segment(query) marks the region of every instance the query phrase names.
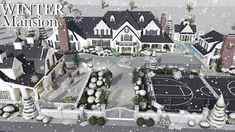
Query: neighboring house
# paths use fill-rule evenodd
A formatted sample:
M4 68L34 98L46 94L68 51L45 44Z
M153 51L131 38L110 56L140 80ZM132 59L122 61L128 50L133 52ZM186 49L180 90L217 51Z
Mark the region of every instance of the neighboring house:
M17 101L21 100L21 94L20 89L24 88L28 91L30 95L34 96L36 100L39 98L42 93L50 87L52 82L58 75L58 71L64 55L55 52L54 48L44 48L37 42L32 46L25 44L25 41L19 38L17 38L15 42L11 45L0 45L0 100L12 100Z
M108 47L117 51L122 54L131 54L139 51L145 48L149 48L156 49L160 52L165 52L169 51L173 52L174 48L174 43L168 35L163 31L161 26L158 21L150 11L131 11L127 10L125 11L109 11L102 17L82 17L78 20L77 18L73 17L65 17L59 20L59 27L55 29L53 35L48 38L49 45L57 49L61 49L66 52L73 50L79 50L87 46L91 46Z
M182 21L180 24L176 24L174 27L174 40L177 41L185 43L194 43L196 41L197 35L197 29L195 24L191 24L188 20L186 20Z
M204 65L205 66L209 68L210 67L215 65L217 61L220 57L220 53L222 46L224 38L224 35L223 35L218 32L214 30L213 30L201 36L199 36L198 41L198 43L197 43L192 46L193 48L194 54Z

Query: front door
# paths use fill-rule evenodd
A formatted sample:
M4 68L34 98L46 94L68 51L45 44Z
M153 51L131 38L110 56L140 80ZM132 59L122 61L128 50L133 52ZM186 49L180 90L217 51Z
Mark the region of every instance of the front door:
M122 47L122 54L125 54L123 55L127 54L131 54L131 47Z

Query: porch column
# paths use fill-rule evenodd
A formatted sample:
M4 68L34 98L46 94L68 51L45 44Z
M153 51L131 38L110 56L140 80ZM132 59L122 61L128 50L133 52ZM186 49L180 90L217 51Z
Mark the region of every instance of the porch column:
M133 47L131 47L131 53L133 53Z
M164 48L164 44L161 44L161 49L163 52Z
M39 100L39 96L38 93L37 88L35 88L33 89L34 93L35 97L34 96L36 102L37 101Z
M174 50L174 44L172 44L171 47L171 52L175 51Z

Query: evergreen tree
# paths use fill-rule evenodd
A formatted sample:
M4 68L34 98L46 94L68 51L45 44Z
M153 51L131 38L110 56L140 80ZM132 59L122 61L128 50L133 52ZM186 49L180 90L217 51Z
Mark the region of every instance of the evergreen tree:
M217 101L214 107L209 113L208 118L207 116L207 120L210 124L212 126L219 128L223 127L226 123L227 117L225 111L225 106L226 108L224 100L222 93L221 95Z
M27 37L34 37L35 35L35 31L33 29L29 29L27 35Z
M215 72L221 72L222 70L222 58L219 58L216 64L215 70L217 71Z
M44 40L48 38L48 36L46 32L44 27L40 27L39 30L39 38L40 40Z

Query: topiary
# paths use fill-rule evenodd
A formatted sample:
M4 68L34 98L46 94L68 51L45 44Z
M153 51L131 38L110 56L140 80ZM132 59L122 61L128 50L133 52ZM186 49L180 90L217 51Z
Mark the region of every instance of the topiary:
M91 125L95 125L97 122L97 117L96 116L92 116L89 118L89 122Z
M97 125L99 126L103 126L104 125L106 121L104 117L101 117L97 118Z
M144 118L140 117L139 117L136 122L138 126L143 126L146 122Z
M151 118L150 118L146 120L146 125L149 127L153 127L155 123L155 121Z

